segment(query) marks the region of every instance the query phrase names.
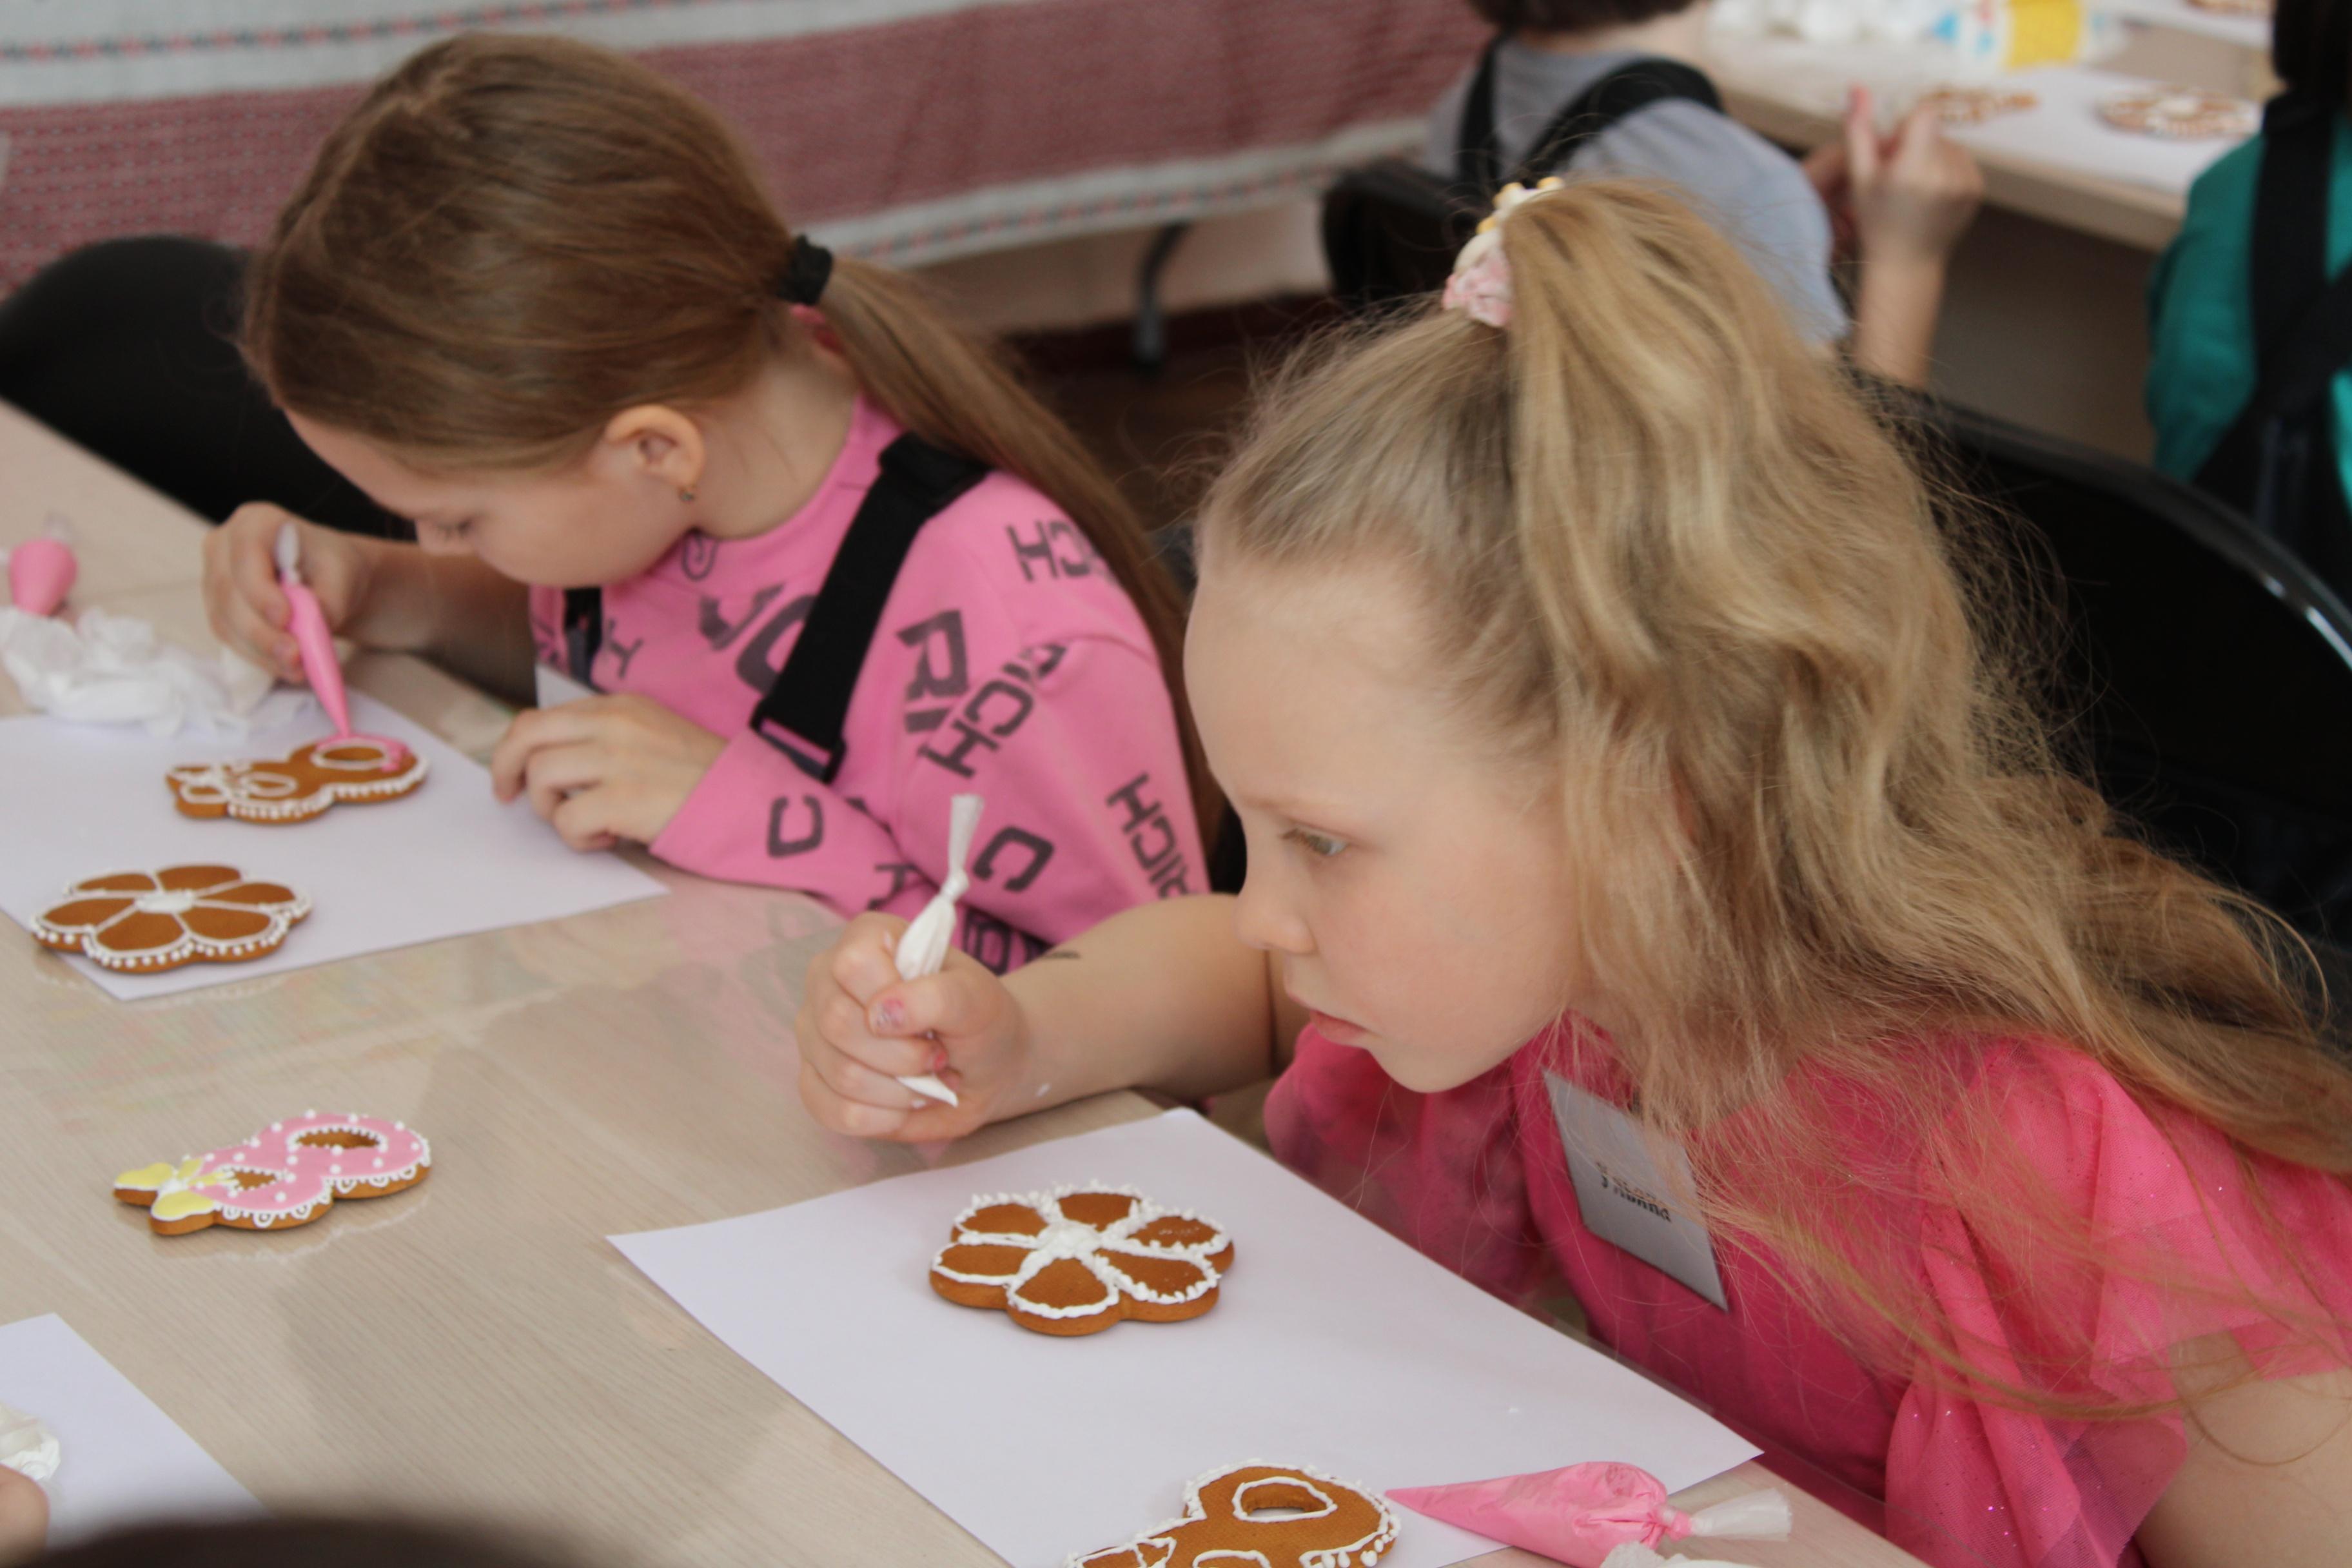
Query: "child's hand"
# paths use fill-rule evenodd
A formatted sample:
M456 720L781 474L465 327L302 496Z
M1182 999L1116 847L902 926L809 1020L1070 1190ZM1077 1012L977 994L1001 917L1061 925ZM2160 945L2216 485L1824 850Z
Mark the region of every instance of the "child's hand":
M297 682L303 678L299 650L289 626L290 609L279 584L274 549L281 527L291 521L299 531L299 574L316 595L331 628L341 628L356 616L368 596L372 559L363 546L351 537L311 524L270 503L246 503L205 537L204 548L204 594L212 631L224 644L282 679Z
M857 1136L914 1142L960 1137L1002 1116L1026 1110L1020 1087L1028 1053L1027 1026L1019 1004L1003 981L962 952L951 950L940 973L908 983L898 978L894 945L908 923L898 917L868 913L851 921L835 946L811 962L795 1030L802 1058L801 1094L814 1120L833 1131ZM896 1082L897 1078L934 1072L958 1093L960 1105L946 1108Z
M1933 105L1917 105L1888 138L1876 135L1871 94L1858 86L1852 90L1844 123L1843 180L1864 265L1941 264L1971 222L1983 195L1982 174L1971 154L1947 138ZM1836 160L1823 159L1819 174L1835 178Z
M42 1487L12 1468L0 1466L0 1567L27 1562L39 1555L46 1545L49 1513L48 1499Z
M727 746L725 740L642 696L625 694L595 697L519 714L490 759L495 795L502 804L526 793L534 810L574 849L604 849L623 839L649 844L660 835Z

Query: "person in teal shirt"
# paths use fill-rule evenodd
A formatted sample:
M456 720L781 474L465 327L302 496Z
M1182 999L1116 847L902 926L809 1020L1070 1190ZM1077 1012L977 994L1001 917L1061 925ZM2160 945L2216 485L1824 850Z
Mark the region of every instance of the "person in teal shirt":
M2151 279L2151 356L2145 397L2157 438L2155 466L2167 474L2198 483L2252 512L2258 510L2246 468L2223 447L2258 390L2259 319L2292 321L2300 300L2256 302L2257 214L2266 184L2264 166L2285 124L2300 124L2315 173L2300 200L2324 195L2326 212L2290 215L2316 250L2325 279L2336 279L2352 260L2352 121L2345 108L2352 73L2352 0L2279 0L2273 26L2273 67L2287 90L2266 112L2264 132L2217 161L2192 185L2181 230L2158 263ZM2329 575L2331 550L2313 545L2310 531L2323 513L2340 522L2352 485L2352 370L2339 369L2327 386L2321 442L2313 444L2313 457L2326 459L2307 475L2300 520L2273 516L2257 519ZM2316 178L2317 144L2325 142L2325 176Z

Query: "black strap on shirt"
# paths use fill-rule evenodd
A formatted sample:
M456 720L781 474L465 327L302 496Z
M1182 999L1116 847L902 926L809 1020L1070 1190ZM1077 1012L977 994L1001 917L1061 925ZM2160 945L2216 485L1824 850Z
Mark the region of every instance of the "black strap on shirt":
M844 756L844 731L853 692L891 592L919 530L986 476L988 467L906 433L882 453L879 473L859 507L830 566L789 657L752 710L749 726L813 775L829 783L837 774ZM585 684L603 635L601 591L593 587L565 592L565 637L572 674Z
M1718 93L1704 73L1683 62L1651 56L1633 60L1603 75L1570 102L1534 142L1528 153L1507 177L1502 171L1499 132L1495 116L1495 83L1497 54L1506 38L1498 36L1484 51L1465 98L1457 140L1456 177L1459 185L1486 201L1509 182L1529 184L1567 166L1584 143L1640 110L1667 99L1693 101L1718 113L1724 109Z
M2200 486L2244 510L2259 527L2297 552L2340 592L2352 591L2352 521L2341 483L2331 384L2352 361L2352 268L2330 280L2326 252L2337 106L2292 91L2273 99L2265 110L2249 268L2257 374L2257 389L2196 478Z

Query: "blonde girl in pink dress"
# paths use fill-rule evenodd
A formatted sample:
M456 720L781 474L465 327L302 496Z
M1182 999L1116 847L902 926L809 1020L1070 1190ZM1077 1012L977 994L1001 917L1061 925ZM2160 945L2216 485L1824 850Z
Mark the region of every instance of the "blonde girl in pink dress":
M892 984L885 918L860 921L813 969L801 1028L803 1098L829 1128L919 1141L1121 1085L1199 1098L1279 1070L1265 1121L1280 1158L1475 1281L1516 1300L1563 1278L1602 1341L1747 1431L1793 1475L1939 1568L2190 1568L2340 1563L2352 1535L2352 1071L2326 1052L2280 966L2292 947L2270 919L2144 846L2054 756L1984 560L1835 370L1794 338L1761 283L1721 240L1664 195L1599 183L1529 195L1467 253L1446 307L1316 354L1280 388L1207 502L1187 673L1204 745L1248 832L1249 881L1236 900L1185 899L1116 917L1006 983L965 962L917 984ZM925 1106L889 1079L944 1063L962 1107Z

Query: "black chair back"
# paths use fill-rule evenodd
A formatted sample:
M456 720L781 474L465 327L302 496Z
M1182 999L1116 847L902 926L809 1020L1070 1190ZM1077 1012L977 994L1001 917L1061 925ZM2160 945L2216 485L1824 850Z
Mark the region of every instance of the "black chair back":
M2063 678L2087 730L2084 737L2103 789L2168 847L2253 895L2316 939L2352 939L2352 610L2306 565L2218 500L2137 465L1972 412L1942 409L1930 416L1967 487L2030 523L2048 550L2036 567L2053 574L2068 631Z

